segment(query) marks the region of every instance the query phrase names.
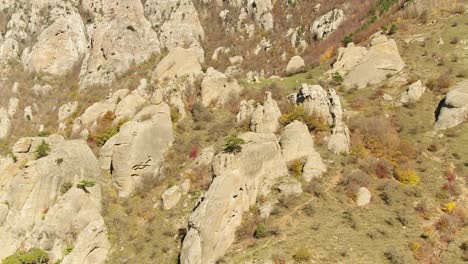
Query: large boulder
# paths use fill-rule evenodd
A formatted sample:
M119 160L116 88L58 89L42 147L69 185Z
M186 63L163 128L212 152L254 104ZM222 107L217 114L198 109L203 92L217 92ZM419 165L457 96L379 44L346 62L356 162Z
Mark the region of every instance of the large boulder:
M401 104L409 104L417 102L422 96L425 92L426 88L419 79L418 81L408 86L406 90L402 93L399 102Z
M348 154L350 151L350 145L351 143L349 130L343 119L343 112L340 99L335 90L330 88L328 92L329 96L330 108L330 112L333 118L333 124L334 124L331 135L328 140L328 149L336 154Z
M44 72L52 74L61 75L65 74L83 58L87 50L86 30L80 15L77 11L71 11L69 15L61 16L57 19L40 34L38 38L38 42L33 46L30 53L25 55L23 61L25 65L29 70L37 72Z
M236 122L239 126L240 125L244 122L250 122L251 117L256 108L256 102L253 100L242 100L240 103L239 107L239 111L236 116Z
M168 55L164 59L160 61L152 75L152 82L162 82L174 80L185 76L189 78L193 78L202 75L202 70L196 50L192 49L186 49L178 47L170 51Z
M217 155L213 162L215 177L209 189L200 201L190 218L188 232L183 242L179 261L183 264L212 264L222 257L234 241L236 229L241 225L243 213L256 203L257 197L268 194L272 185L277 178L288 174L286 165L282 157L280 147L274 134L261 134L249 132L240 136L245 142L240 153L234 155L223 153Z
M221 106L225 104L231 97L238 95L242 88L239 85L235 79L229 79L227 76L211 67L207 71L203 80L201 84L201 91L202 103L204 106L208 106L211 104L216 103L217 106Z
M343 10L337 9L333 9L313 22L310 29L312 34L315 39L319 40L324 38L328 35L335 31L341 24L345 18Z
M0 166L0 182L0 200L8 204L7 211L2 213L4 218L0 223L0 245L0 260L22 248L38 247L47 251L53 262L63 258L64 263L104 263L110 247L103 219L100 214L101 208L101 192L99 182L100 169L98 161L84 140L65 141L62 136L51 136L47 138L24 138L17 142L13 148L13 154L17 157L18 163L11 163L7 166ZM48 156L36 158L36 149L43 141L51 147ZM89 182L87 187L79 188L74 186L82 180ZM73 245L73 251L69 256L65 256L66 249Z
M400 56L396 42L384 35L377 35L372 39L370 48L365 53L363 49L351 45L344 49L340 50L337 62L334 65L332 72L337 72L343 75L345 74L343 82L344 89L360 89L370 85L376 84L385 80L390 76L400 72L404 67L405 65Z
M303 59L299 56L295 56L291 58L286 67L286 74L290 75L302 72L305 70L305 64Z
M111 138L100 151L100 155L101 167L111 172L114 184L118 191L120 196L125 197L131 194L134 189L140 186L144 180L156 179L160 174L160 168L165 154L174 140L170 109L167 104L163 103L159 105L150 105L145 108L130 121L122 125L118 134Z
M325 164L324 164L320 155L314 148L314 144L312 136L310 134L306 125L298 121L294 121L285 127L280 140L281 147L283 156L286 162L291 162L298 159L305 159L306 161L302 173L303 178L307 181L313 180L312 178L320 176L327 170Z
M294 103L299 104L303 106L306 113L310 115L315 115L324 118L327 122L332 123L333 120L330 111L330 103L327 92L322 86L318 85L310 85L303 83L298 93L290 96Z
M160 53L160 44L156 32L153 31L151 23L146 19L141 0L123 0L119 1L109 0L104 0L100 3L99 10L95 16L95 22L90 33L89 51L82 65L80 76L80 88L84 89L92 85L105 85L110 83L115 80L116 76L125 72L134 64L139 64L149 59L152 55L156 55ZM91 8L90 12L94 12L95 8Z
M59 107L58 112L58 121L61 122L65 121L68 118L75 113L75 112L78 108L78 102L76 101L72 102L69 102Z
M452 88L445 98L440 102L438 108L436 112L436 118L435 129L442 130L454 127L464 122L468 121L468 81L463 81Z
M276 101L272 97L271 92L265 92L265 98L263 106L259 104L251 116L251 121L250 125L251 131L261 133L274 133L279 127L279 123L278 119L281 117L281 113Z

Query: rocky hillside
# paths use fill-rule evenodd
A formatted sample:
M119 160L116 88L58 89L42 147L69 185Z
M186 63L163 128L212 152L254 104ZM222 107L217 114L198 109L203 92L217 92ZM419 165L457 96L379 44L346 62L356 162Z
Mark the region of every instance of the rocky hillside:
M0 246L1 264L34 263L98 264L103 263L170 263L193 264L228 263L438 263L448 264L468 262L467 200L468 160L468 2L453 0L335 0L331 1L209 0L0 0Z

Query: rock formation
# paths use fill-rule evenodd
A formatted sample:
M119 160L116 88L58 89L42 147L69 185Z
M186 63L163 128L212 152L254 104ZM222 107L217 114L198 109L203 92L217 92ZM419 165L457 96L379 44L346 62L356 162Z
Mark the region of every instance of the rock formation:
M361 47L356 47L352 44L347 46L347 48L339 50L338 59L331 72L333 73L337 72L344 76L343 86L347 89L360 89L370 85L376 84L386 79L390 76L399 73L405 66L399 54L395 40L389 39L384 35L377 35L372 39L370 48L365 51Z
M459 83L453 87L444 99L440 103L437 109L436 114L436 118L435 129L439 130L443 130L454 127L468 120L468 82L464 81Z
M228 79L224 74L216 70L210 66L207 71L203 80L201 84L201 91L202 103L204 106L208 106L214 102L218 107L224 105L230 98L238 95L242 89L239 85L235 79Z
M160 174L161 163L164 155L173 142L173 137L172 124L169 105L163 103L159 105L152 105L148 106L142 110L130 121L122 125L118 134L111 138L103 147L100 152L101 167L111 172L113 181L115 186L118 190L120 196L124 197L130 195L134 189L140 186L146 180L156 179Z
M320 155L314 148L314 144L312 136L310 134L306 125L298 121L294 121L285 127L280 139L280 143L284 159L287 163L295 160L304 158L306 161L302 172L302 176L305 181L309 181L313 178L319 176L327 170L325 164L324 164Z
M100 214L101 206L101 191L98 181L100 173L99 163L85 142L81 140L66 141L60 136L51 136L47 138L22 138L13 146L13 154L16 158L17 162L10 161L7 166L1 167L0 175L0 199L8 206L0 208L0 242L3 246L0 250L0 260L24 247L38 247L46 250L53 261L63 258L63 263L104 263L110 247L103 219ZM43 141L50 146L50 152L47 156L36 158L36 150ZM84 180L93 183L86 187L78 188L74 186ZM69 246L74 246L71 254L65 256L64 251ZM20 164L26 164L23 168Z
M303 59L299 56L295 56L291 58L286 67L286 74L290 75L305 71L305 64Z
M241 223L243 213L248 210L250 206L254 205L258 196L267 195L275 179L288 174L286 165L282 158L281 150L275 136L271 134L261 134L249 132L240 136L245 142L240 153L236 154L218 154L213 161L213 165L215 177L207 192L200 201L190 218L188 232L183 242L181 251L180 260L182 264L208 264L215 263L227 250L234 241L236 229Z
M279 123L278 119L282 115L276 102L272 97L271 92L266 92L265 95L264 105L258 105L254 112L252 113L251 117L251 121L250 125L251 131L261 133L274 133L279 127Z
M426 89L423 85L421 81L420 80L408 86L407 88L401 95L399 103L405 105L403 104L408 104L417 102L421 97L424 93Z
M328 35L330 34L338 28L344 20L344 14L343 10L337 9L333 9L333 10L327 13L316 20L311 26L310 30L315 39L319 40L324 38Z

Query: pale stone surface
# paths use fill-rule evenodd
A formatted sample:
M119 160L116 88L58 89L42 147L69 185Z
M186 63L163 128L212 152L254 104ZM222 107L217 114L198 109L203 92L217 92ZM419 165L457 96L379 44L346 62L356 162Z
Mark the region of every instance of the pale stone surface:
M295 196L299 195L303 192L301 183L296 180L292 178L286 178L279 184L277 188L280 193L280 195L287 196Z
M278 119L282 116L276 101L272 97L271 92L265 92L265 98L263 106L259 104L251 116L251 120L250 127L253 132L264 133L274 133L279 127L279 123Z
M247 100L243 100L240 102L239 111L236 116L236 123L239 125L246 121L249 122L252 115L255 110L256 106L256 102L254 100L250 100L246 101Z
M112 165L112 178L115 186L119 192L119 196L126 197L146 179L157 179L160 175L160 167L162 163L164 155L171 145L174 139L169 105L163 103L159 105L151 105L142 110L146 114L137 114L133 120L126 123L121 126L119 133L109 140L101 150L100 155L101 167L109 171ZM143 119L148 113L151 117Z
M181 190L179 186L173 186L165 191L162 196L163 206L165 210L169 210L176 206L180 199L182 195L182 194Z
M76 101L72 102L69 102L61 106L58 110L58 119L60 123L68 118L77 110L78 106L78 102Z
M2 140L9 136L11 132L12 127L11 126L11 121L8 114L7 110L3 108L0 108L0 140Z
M290 75L302 72L305 70L305 64L303 59L299 56L295 56L291 58L286 67L286 74Z
M240 226L243 213L256 203L257 197L268 193L275 179L287 175L287 167L283 160L278 142L273 134L262 134L249 132L239 136L247 142L242 146L242 151L236 155L220 153L216 156L213 165L215 176L209 189L190 218L188 232L182 244L180 260L182 264L192 263L203 264L212 264L222 257L234 241L236 228Z
M360 187L357 193L356 194L356 204L359 206L364 206L370 203L371 199L371 193L368 189L364 187Z
M84 140L65 141L62 136L51 136L47 138L23 138L14 145L13 151L19 162L27 165L21 167L14 163L7 166L0 166L0 200L8 202L8 213L0 212L3 219L0 223L0 245L0 260L21 248L39 247L46 250L53 261L64 258L64 263L104 263L110 247L103 219L100 214L101 208L101 193L98 181L100 173L99 163ZM62 184L68 182L75 184L82 180L95 181L96 186L86 188L86 191L73 187L64 194L61 193ZM49 145L51 150L48 156L37 159L35 153L38 145L44 141ZM65 257L64 253L67 246L73 246L73 251L70 255ZM61 164L57 163L57 159L62 159Z
M421 80L418 80L418 81L408 86L408 88L401 94L400 101L401 104L415 103L416 102L421 98L424 93L426 89L426 87L422 84Z
M443 130L457 126L468 120L468 81L464 81L459 83L453 87L444 99L439 105L437 110L438 116L435 125L435 129L439 130Z
M326 37L328 35L335 31L341 24L344 20L345 18L343 10L338 9L334 9L319 18L312 24L310 29L312 34L315 38L315 39L319 40Z
M215 103L216 106L221 106L225 104L232 96L237 96L242 89L235 79L230 80L222 73L210 67L207 71L203 80L201 84L201 91L202 103L205 107Z
M202 75L201 66L199 60L198 55L196 51L192 49L186 49L178 47L173 49L169 53L157 66L152 76L152 81L159 82L168 81L183 77L184 76L193 77Z

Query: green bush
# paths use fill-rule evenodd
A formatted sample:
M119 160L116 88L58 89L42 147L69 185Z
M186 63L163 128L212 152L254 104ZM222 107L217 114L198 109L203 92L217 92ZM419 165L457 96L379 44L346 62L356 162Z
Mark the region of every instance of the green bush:
M344 80L344 79L339 72L335 72L332 76L332 79L338 83L341 84Z
M36 157L39 159L43 157L48 156L50 151L50 147L49 144L46 143L45 140L42 140L42 143L37 147L36 152Z
M392 35L396 33L398 29L397 25L393 24L390 26L390 28L388 32L389 35Z
M254 234L255 238L262 238L266 236L266 228L264 224L263 223L259 223L261 224L258 224Z
M49 263L49 258L48 254L44 251L38 248L32 248L27 251L21 250L18 251L12 255L6 258L2 261L2 264L45 264Z
M353 42L353 38L352 35L348 35L343 39L342 43L345 48L349 43Z
M225 142L223 150L224 153L234 153L234 154L238 153L242 150L242 146L240 146L246 142L242 139L235 136L230 136L225 139Z

